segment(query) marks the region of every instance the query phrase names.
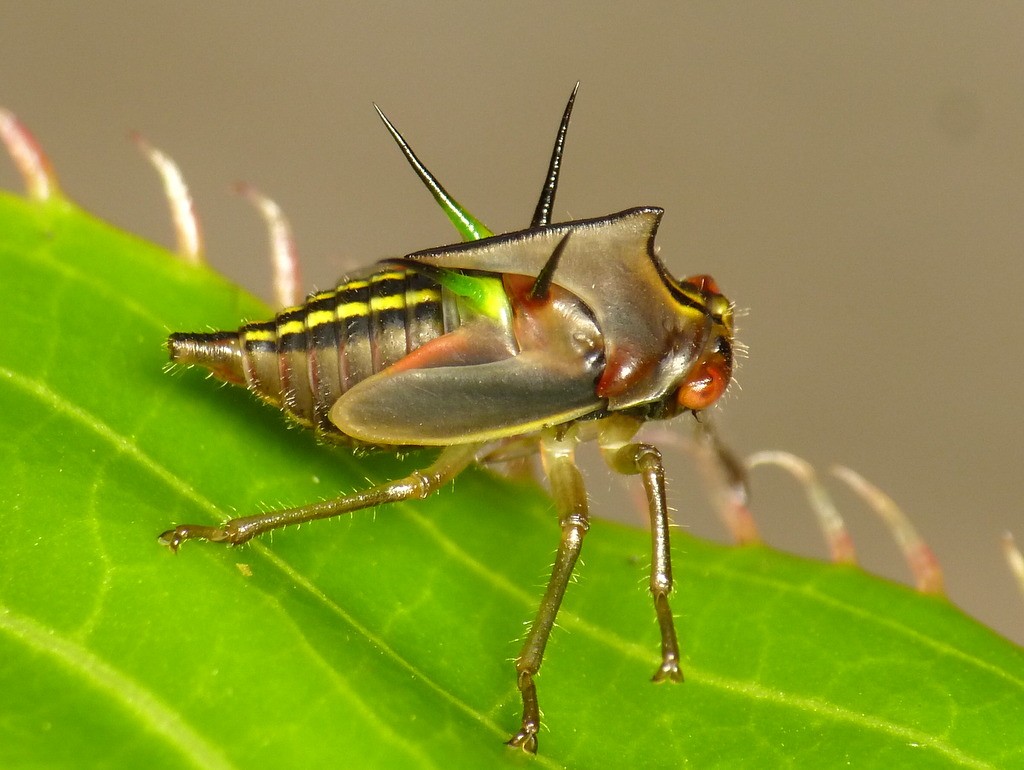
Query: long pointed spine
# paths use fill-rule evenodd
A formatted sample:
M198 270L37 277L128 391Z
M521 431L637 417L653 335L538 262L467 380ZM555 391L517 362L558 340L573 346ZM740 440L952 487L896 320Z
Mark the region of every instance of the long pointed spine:
M568 231L558 243L538 275L529 294L530 299L536 301L543 301L548 299L549 291L556 269L572 232Z
M576 95L579 85L578 81L571 93L565 108L556 138L543 188L531 222L531 227L543 227L549 225L555 199L567 132Z
M377 105L373 106L394 140L415 172L444 211L465 241L481 240L494 234L471 214L452 197L420 160L401 134L389 120Z

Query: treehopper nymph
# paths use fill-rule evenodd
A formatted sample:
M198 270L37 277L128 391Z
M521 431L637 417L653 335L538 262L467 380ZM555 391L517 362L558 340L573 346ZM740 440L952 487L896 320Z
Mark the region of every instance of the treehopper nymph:
M723 395L733 375L733 307L707 275L675 280L655 255L653 241L663 210L647 206L596 218L552 224L550 220L575 90L565 109L536 211L528 229L495 236L451 198L382 113L381 117L414 169L459 229L465 241L380 262L262 323L248 323L236 331L173 334L167 342L173 363L202 365L222 380L242 385L327 439L369 448L442 447L434 463L419 472L356 494L298 508L233 519L220 526L183 524L159 536L162 543L176 550L184 540L201 539L238 545L268 530L397 501L427 497L473 463L486 463L523 450L539 453L560 518L562 535L549 583L515 666L524 709L520 727L508 744L536 752L540 716L534 678L588 528L588 500L573 454L580 441L596 440L608 465L618 473L641 476L651 521L653 557L650 585L661 636L661 659L654 681L680 681L679 650L668 598L673 586L663 464L657 448L633 438L643 423L701 411Z

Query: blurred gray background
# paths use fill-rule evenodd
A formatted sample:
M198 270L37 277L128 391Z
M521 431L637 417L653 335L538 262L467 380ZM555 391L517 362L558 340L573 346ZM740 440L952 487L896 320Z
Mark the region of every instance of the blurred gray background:
M581 81L555 219L595 216L646 203L667 208L659 239L662 255L676 275L708 271L745 313L739 334L751 351L718 417L724 436L742 454L765 448L788 448L823 469L838 461L855 468L892 495L912 517L942 559L952 599L1018 642L1024 639L1024 603L1002 558L998 539L1010 528L1024 541L1021 457L1024 215L1024 3L577 3L573 4L144 2L8 3L0 15L0 103L17 113L43 142L69 195L100 216L155 241L174 242L158 181L125 137L136 128L176 158L188 178L202 216L211 264L260 295L270 297L265 232L254 211L228 191L238 179L255 183L288 212L305 258L307 286L325 287L355 265L454 240L454 232L409 171L371 110L377 101L456 196L494 230L519 229L530 218L564 101L576 79ZM768 541L786 550L824 557L820 536L794 483L766 469L754 475L757 517ZM906 581L893 541L857 500L833 484L868 569ZM724 540L685 456L668 453L677 524L701 535ZM592 493L604 502L617 484L605 473L591 473ZM19 187L10 163L0 161L0 186Z

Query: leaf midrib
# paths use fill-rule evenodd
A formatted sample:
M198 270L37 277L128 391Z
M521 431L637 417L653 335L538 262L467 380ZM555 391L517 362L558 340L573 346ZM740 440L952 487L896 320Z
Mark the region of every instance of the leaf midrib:
M148 727L195 766L207 770L235 770L235 766L214 746L207 742L178 712L126 674L83 647L72 642L55 629L44 626L34 620L19 615L0 604L0 628L29 648L57 660L118 702L143 725Z

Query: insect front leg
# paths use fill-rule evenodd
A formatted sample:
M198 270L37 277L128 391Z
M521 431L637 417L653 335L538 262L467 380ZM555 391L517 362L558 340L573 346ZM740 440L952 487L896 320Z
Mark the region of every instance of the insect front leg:
M542 442L542 457L560 519L561 539L548 585L538 611L516 662L517 684L522 697L523 711L520 729L507 743L532 753L537 751L537 733L541 722L534 678L540 669L546 645L566 589L581 550L584 537L589 528L589 518L587 498L582 476L574 460L575 440L547 438Z
M661 636L661 664L653 676L653 681L682 681L683 677L679 664L680 654L673 618L668 599L673 587L671 563L668 509L666 500L664 470L661 455L657 448L648 443L625 443L637 430L639 423L628 418L609 418L599 440L602 453L610 468L620 473L640 476L646 493L652 533L652 561L650 585Z
M403 478L375 486L367 490L344 497L300 507L232 519L220 526L183 524L160 535L159 541L176 551L184 540L197 539L239 545L264 532L281 527L344 514L368 507L411 499L425 498L453 479L472 462L480 448L480 444L465 444L446 447L435 462L425 469L414 472Z

